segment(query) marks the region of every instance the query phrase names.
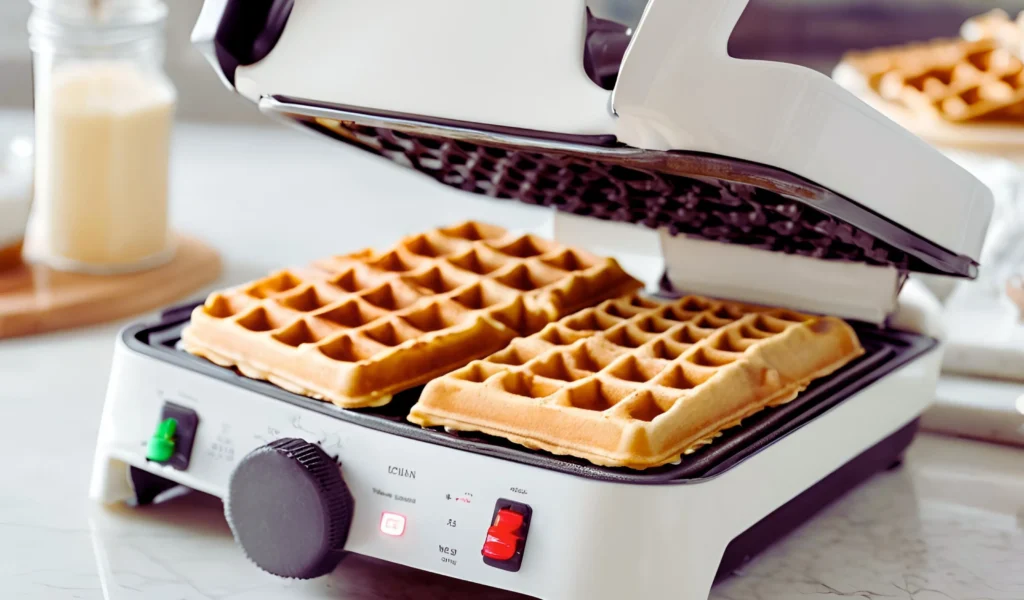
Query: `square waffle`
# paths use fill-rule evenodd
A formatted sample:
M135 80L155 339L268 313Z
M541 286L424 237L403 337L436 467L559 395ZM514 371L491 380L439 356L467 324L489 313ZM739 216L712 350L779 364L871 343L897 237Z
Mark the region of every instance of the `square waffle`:
M965 123L982 120L997 121L1017 121L1024 117L1024 62L993 39L980 39L975 41L955 40L936 40L929 42L848 54L843 60L862 76L870 88L884 100L903 106L918 114L953 123Z
M547 324L580 309L640 288L642 284L625 273L613 259L603 258L530 235L512 235L500 227L468 222L403 238L396 246L384 251L367 250L317 261L307 268L283 270L257 281L210 295L204 305L196 308L182 337L184 349L220 365L235 367L249 377L267 380L293 392L329 401L346 408L386 405L392 394L418 385L504 347L513 338L538 331Z
M789 402L814 379L830 374L864 352L854 330L842 320L691 296L666 304L634 295L606 302L549 325L533 336L514 340L506 349L429 383L408 418L421 426L442 426L456 430L478 431L504 438L527 447L584 458L598 465L643 469L671 463L747 417L767 407Z
M1008 13L1001 9L996 9L970 19L963 25L961 32L964 38L971 41L984 40L993 40L1002 47L1012 52L1018 56L1022 56L1022 49L1024 49L1024 12L1020 13L1016 19L1012 19Z

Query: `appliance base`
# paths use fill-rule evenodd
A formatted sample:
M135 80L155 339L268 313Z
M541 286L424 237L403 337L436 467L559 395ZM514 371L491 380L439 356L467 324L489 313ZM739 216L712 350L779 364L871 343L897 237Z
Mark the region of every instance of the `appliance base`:
M919 419L916 419L862 453L759 521L735 538L727 547L715 578L716 582L725 579L771 545L787 536L837 500L878 473L901 465L903 454L912 442L919 428Z
M345 551L547 600L591 600L630 597L663 598L706 598L717 572L729 573L861 481L896 462L913 435L917 419L931 401L942 355L931 338L888 332L877 356L891 358L883 367L868 365L853 388L837 387L842 377L823 382L820 401L793 413L794 402L767 416L786 415L778 429L756 419L718 441L714 460L696 473L682 474L683 463L663 473L623 473L597 469L479 439L467 439L405 425L401 414L344 411L241 378L230 371L195 362L176 348L178 323L189 311L169 313L163 325L129 327L117 344L96 454L90 496L100 502L152 503L192 488L227 500L231 476L239 462L252 451L282 438L300 438L317 445L341 462L342 475L356 502ZM512 500L531 507L531 524L520 571L510 572L484 563L480 549L492 524L496 502ZM192 409L199 418L187 467L147 461L147 442L170 405ZM404 532L397 536L380 528L387 513L405 518Z
M903 454L912 442L919 428L919 419L915 419L848 462L740 534L727 546L715 577L715 583L723 581L771 546L790 534L840 498L879 473L901 466ZM131 466L130 475L135 495L133 506L140 507L153 503L158 496L179 485L172 481Z

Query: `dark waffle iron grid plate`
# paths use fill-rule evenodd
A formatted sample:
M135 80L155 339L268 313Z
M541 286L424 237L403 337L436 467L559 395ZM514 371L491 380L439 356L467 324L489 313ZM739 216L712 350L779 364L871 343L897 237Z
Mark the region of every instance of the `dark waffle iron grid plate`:
M849 199L795 176L763 165L697 153L644 151L619 145L612 136L564 136L546 140L536 132L495 128L486 132L454 121L440 125L457 134L448 137L429 133L430 129L403 125L405 117L393 118L394 127L287 113L287 108L279 111L308 128L420 172L448 186L491 198L510 199L604 220L633 223L686 236L823 259L894 267L902 273L917 272L975 277L978 265L971 258L953 253L872 212ZM501 142L502 134L511 139L534 139L539 148ZM281 97L278 102L284 107L307 107L315 104ZM360 114L355 109L343 108L347 113Z

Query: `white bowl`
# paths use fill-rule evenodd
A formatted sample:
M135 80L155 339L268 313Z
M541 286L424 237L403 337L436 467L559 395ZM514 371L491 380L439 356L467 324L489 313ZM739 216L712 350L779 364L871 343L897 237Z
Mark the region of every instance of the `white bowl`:
M28 221L31 203L33 185L32 142L26 138L16 138L0 147L0 250L23 241Z

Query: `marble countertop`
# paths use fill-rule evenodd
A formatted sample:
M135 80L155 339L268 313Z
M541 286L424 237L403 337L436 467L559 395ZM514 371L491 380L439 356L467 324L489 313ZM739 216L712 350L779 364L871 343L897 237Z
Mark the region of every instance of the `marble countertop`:
M276 579L251 566L234 544L217 499L192 493L162 505L139 510L96 506L86 498L93 449L116 331L123 322L37 337L0 341L0 450L4 457L0 495L0 597L16 599L218 599L249 600L278 598L391 599L513 598L517 596L375 560L350 555L331 576L310 583ZM879 475L832 506L713 590L714 600L772 600L850 598L898 598L914 600L1021 600L1024 590L1024 450L922 434L912 446L904 467ZM346 249L376 244L437 221L478 218L531 229L548 217L544 211L508 203L468 198L440 186L422 186L417 174L397 170L327 142L280 129L184 125L177 130L173 161L173 220L178 228L214 243L224 255L226 272L217 286L249 279L271 268ZM28 114L0 112L0 134L28 130Z

